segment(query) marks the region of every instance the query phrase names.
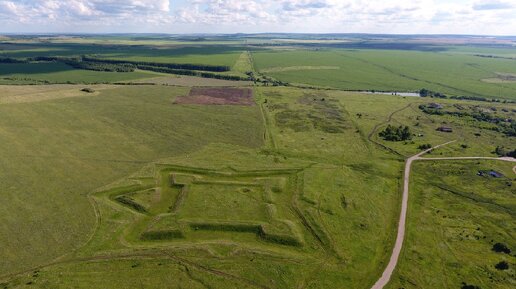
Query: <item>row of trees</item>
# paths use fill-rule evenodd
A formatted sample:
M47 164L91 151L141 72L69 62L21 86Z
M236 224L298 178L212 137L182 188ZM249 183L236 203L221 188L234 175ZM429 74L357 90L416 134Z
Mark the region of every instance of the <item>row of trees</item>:
M84 61L66 60L64 63L74 68L78 69L98 71L111 72L133 72L137 68L133 65L129 64L116 64L104 63Z
M220 74L215 72L225 72L230 70L230 67L226 66L187 64L161 63L104 59L100 59L86 56L68 57L46 56L35 57L22 59L10 58L0 58L0 63L22 63L45 62L59 62L64 63L74 68L78 69L109 72L132 72L138 69L164 73L219 79L225 80L242 81L249 81L260 82L267 86L270 85L274 86L287 85L289 84L263 76L261 79L256 77L253 72L248 72L246 77Z
M0 63L10 64L19 63L25 63L26 61L18 59L6 57L0 57Z
M445 98L463 100L481 101L483 102L514 103L515 103L515 101L509 100L501 100L492 98L488 98L479 96L448 96L442 93L438 92L435 92L424 88L419 91L419 95L422 97L441 98Z
M160 63L147 62L127 61L100 59L83 56L79 57L57 57L42 56L25 59L0 58L0 63L20 63L43 62L59 62L64 63L74 68L78 69L111 72L132 72L137 69L181 75L196 76L206 78L240 81L245 81L250 80L253 76L245 77L218 74L212 72L220 72L229 71L230 67L224 66L198 65L192 64L182 64Z
M139 61L118 60L108 59L102 59L84 56L83 55L82 60L84 61L113 64L129 64L137 66L145 66L162 67L171 69L190 70L200 71L221 72L225 72L230 71L231 68L229 66L225 66L193 64L188 64L166 63L149 62Z
M248 78L240 77L241 76L225 75L208 72L196 71L192 70L174 69L169 68L165 67L161 67L145 65L136 65L138 69L151 71L164 73L175 74L180 75L195 76L206 78L222 79L225 80L244 81L249 80Z

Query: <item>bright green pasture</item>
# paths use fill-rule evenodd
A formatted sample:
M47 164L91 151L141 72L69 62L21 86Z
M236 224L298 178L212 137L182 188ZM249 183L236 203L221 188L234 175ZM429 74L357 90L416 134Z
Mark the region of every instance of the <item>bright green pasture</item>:
M495 73L516 73L516 61L503 59L483 58L470 55L444 52L440 53L432 52L365 50L338 50L282 50L257 52L253 53L255 65L258 71L276 68L273 72L264 73L285 82L324 87L330 87L349 90L418 91L423 88L454 95L482 96L492 98L499 98L516 99L516 83L495 84L483 82L482 79L497 77ZM292 69L292 67L306 67L309 66L322 69ZM336 67L340 68L324 69L324 67Z

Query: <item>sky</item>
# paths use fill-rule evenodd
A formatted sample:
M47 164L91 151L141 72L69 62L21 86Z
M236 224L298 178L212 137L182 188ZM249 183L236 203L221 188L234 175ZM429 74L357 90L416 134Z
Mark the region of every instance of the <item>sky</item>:
M203 33L251 33L274 32L312 33L369 33L402 34L463 34L486 35L516 35L516 0L340 0L0 0L0 33L161 33L180 34Z

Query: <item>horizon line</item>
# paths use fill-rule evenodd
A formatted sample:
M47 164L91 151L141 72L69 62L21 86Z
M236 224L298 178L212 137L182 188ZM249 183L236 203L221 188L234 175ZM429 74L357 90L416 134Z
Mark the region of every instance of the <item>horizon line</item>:
M449 33L381 33L359 32L262 32L250 33L240 32L226 33L206 32L184 33L149 32L0 32L0 34L5 36L10 35L28 36L37 35L64 35L68 36L83 35L149 35L188 36L209 35L213 36L256 35L333 35L363 35L386 36L452 36L475 37L516 37L516 35L500 34L499 35L493 34L471 34Z

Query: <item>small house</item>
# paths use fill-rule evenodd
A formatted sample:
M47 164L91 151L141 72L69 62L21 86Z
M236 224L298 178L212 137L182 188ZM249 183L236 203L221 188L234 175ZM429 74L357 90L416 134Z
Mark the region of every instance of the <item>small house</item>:
M437 131L449 133L452 133L453 131L454 130L450 127L448 127L442 126L438 128Z

